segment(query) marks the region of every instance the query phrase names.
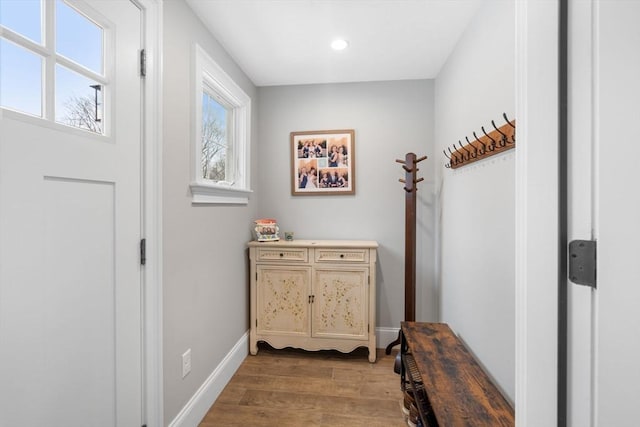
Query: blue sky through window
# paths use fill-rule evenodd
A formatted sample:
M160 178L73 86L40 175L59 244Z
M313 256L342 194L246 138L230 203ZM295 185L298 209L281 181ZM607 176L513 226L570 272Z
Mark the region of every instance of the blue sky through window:
M55 120L72 125L67 118L70 114L67 108L69 99L87 96L94 100L95 91L88 86L97 83L57 64L54 88L44 88L44 57L12 43L3 37L0 41L0 106L42 117L43 96L55 96ZM103 32L101 28L61 0L52 1L46 0L49 7L54 5L57 23L55 32L56 52L86 68L102 75L104 67ZM0 24L24 37L41 44L45 44L43 22L44 9L42 0L0 0ZM54 119L53 114L48 114L49 118Z
M56 31L56 49L58 53L99 74L103 74L103 50L102 29L60 0L56 1L56 18L57 22Z
M37 116L42 116L42 81L41 77L42 63L41 57L6 40L0 38L0 105Z
M203 176L206 179L210 179L216 181L226 181L227 138L227 125L229 110L222 105L210 94L204 90L202 97L202 144Z
M203 97L203 111L206 112L204 115L210 115L216 118L221 125L222 129L226 129L227 109L218 102L214 97L210 95L206 92L204 92ZM205 117L202 118L205 119Z
M42 45L42 21L41 0L0 0L0 24Z

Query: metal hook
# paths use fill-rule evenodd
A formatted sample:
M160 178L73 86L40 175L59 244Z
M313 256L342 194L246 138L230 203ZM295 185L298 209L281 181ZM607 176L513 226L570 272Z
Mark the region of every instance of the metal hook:
M463 163L468 160L469 160L469 157L467 155L466 158L464 154L462 151L458 150L455 144L455 142L452 146L452 147L455 151L455 152L459 154L461 159L460 162Z
M515 137L516 139L515 132L516 126L509 120L506 114L506 113L503 112L503 117L509 126L511 126L514 130L511 137L512 141L509 141L507 137L506 142L509 144L515 144Z
M450 154L454 157L455 161L455 163L453 164L463 163L463 158L461 154L459 159L458 156L457 156L452 152L450 147L447 147L448 150ZM454 148L455 150L455 147Z
M473 155L472 153L472 158L475 159L477 158L478 154L478 150L476 146L474 144L470 143L468 144L466 144L474 150ZM459 142L460 144L460 141Z
M494 121L492 119L491 122L494 128L502 137L503 144L509 143L507 142L509 142L508 138L509 137L497 128Z
M496 140L491 137L486 131L483 126L481 128L484 134L487 138L491 140L491 141L494 146L497 144ZM500 147L503 147L505 145L500 145Z
M444 155L449 159L449 162L445 163L445 167L450 168L453 162L452 158L447 154L445 150L443 150Z
M456 165L458 162L457 156L456 156L452 153L450 148L448 146L447 149L449 152L451 156L449 157L453 165ZM444 153L444 150L443 151Z
M469 159L471 155L471 152L464 147L461 143L459 139L458 143L462 149L466 151L468 153L467 155L467 159L465 160L469 160Z
M506 114L506 113L503 112L503 117L507 123L508 124L513 128L515 129L515 124L514 126L508 118Z
M480 155L484 155L486 152L486 146L480 139L476 138L477 141L482 145L482 149L478 149L478 151ZM469 141L468 137L465 136L465 138L470 145L474 145Z

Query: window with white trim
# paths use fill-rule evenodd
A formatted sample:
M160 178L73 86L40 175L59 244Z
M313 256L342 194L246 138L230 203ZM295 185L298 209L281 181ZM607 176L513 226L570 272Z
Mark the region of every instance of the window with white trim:
M251 99L215 61L199 46L195 44L194 55L195 71L194 84L193 139L193 180L191 184L192 199L193 203L216 203L247 204L250 192L249 185L249 151Z
M109 58L110 34L103 19L82 1L60 0L51 1L39 0L0 0L0 95L0 107L5 110L42 119L47 121L88 131L100 135L107 135L106 125L110 117L105 114L104 99L108 99L110 66L105 62Z

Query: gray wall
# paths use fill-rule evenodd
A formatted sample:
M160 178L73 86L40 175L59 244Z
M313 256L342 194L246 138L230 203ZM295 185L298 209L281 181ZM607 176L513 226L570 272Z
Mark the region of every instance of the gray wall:
M434 163L432 154L433 140L433 80L268 87L258 88L259 110L258 132L260 140L257 155L259 159L257 191L260 195L258 209L259 217L276 217L282 230L294 230L296 238L341 239L371 239L379 242L377 327L398 327L404 315L404 209L405 193L399 180L405 174L395 159L403 159L407 152L430 156L420 166L420 175L426 180L418 186L418 262L417 277L418 297L417 317L421 320L436 320L437 301L432 291L434 284L434 256L433 177ZM297 131L332 129L355 129L356 194L351 196L291 196L291 167L290 132ZM386 343L378 343L378 347L386 347Z
M193 78L192 53L195 41L201 45L253 100L253 130L257 119L255 87L207 31L184 1L164 1L164 31L163 180L163 241L164 357L164 420L168 425L248 329L248 291L245 243L251 239L250 226L255 217L256 198L254 193L248 206L192 206L189 189L191 160L191 123L192 95L191 82ZM192 351L192 372L182 380L181 372L181 356L189 347ZM256 161L253 157L251 174L254 188L256 180ZM252 153L256 152L256 135L253 131L251 146Z
M480 126L491 127L492 118L498 126L505 124L502 118L503 111L513 120L515 108L515 48L514 5L512 1L493 0L483 4L436 79L435 92L435 109L438 194L439 269L442 321L448 322L477 356L513 401L515 397L515 222L514 151L507 152L456 170L444 169L442 150L466 136L473 138L472 132L481 133Z

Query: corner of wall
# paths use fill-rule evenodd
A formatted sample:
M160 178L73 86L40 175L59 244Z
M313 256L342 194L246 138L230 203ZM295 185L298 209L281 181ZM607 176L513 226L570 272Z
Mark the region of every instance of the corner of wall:
M248 354L248 331L241 338L218 365L178 414L169 424L169 427L190 427L199 425L226 385L240 366Z

